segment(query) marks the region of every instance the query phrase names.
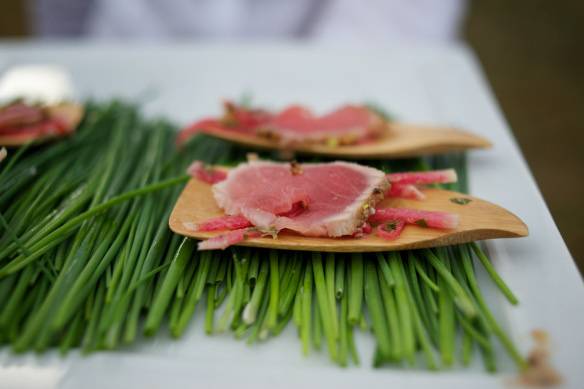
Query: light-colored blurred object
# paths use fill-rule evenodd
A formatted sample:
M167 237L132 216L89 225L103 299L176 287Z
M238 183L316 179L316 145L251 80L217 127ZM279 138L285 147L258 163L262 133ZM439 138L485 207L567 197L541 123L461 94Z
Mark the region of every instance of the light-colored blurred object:
M290 38L305 34L312 19L319 17L322 9L328 1L310 0L176 0L171 1L151 0L94 0L95 4L93 12L88 15L87 33L91 36L102 38L152 39L156 40L178 38L240 39L245 40L263 38Z
M47 105L55 104L73 99L73 85L68 73L64 68L56 65L40 64L29 64L11 67L0 77L0 104L4 103L17 99L22 99L27 102L32 103L41 103Z
M0 146L18 146L33 142L39 142L69 134L75 131L84 114L84 109L82 105L73 102L73 84L66 69L57 65L47 64L28 64L11 67L0 77L0 105L9 104L15 100L22 100L25 104L41 105L32 109L42 110L40 114L35 113L31 121L14 125L10 124L1 130L0 141ZM19 105L8 106L7 110Z
M466 0L331 0L322 14L318 23L314 25L312 36L322 41L347 44L354 43L372 43L379 44L389 41L400 41L410 43L447 43L460 39L460 31L466 11Z
M0 150L0 162L2 162L7 156L8 155L7 150L5 147L1 147Z
M32 11L33 29L42 36L71 36L82 35L105 39L159 40L190 39L237 40L277 39L301 38L343 44L356 43L381 43L390 41L423 42L446 42L458 39L468 0L170 0L58 0L30 0L33 6Z

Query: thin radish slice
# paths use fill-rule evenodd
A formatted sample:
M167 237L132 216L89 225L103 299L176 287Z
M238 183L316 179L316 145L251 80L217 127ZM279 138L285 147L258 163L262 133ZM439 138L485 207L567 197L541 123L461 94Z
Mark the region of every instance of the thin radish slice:
M215 130L222 130L224 129L222 125L218 120L211 118L207 118L194 123L188 126L181 130L177 137L177 144L180 145L193 136L199 133L212 132Z
M389 181L393 184L399 184L424 185L444 183L452 183L457 182L457 175L455 169L447 169L445 170L439 170L423 172L414 172L392 173L387 175Z
M209 219L197 225L197 231L208 231L231 230L235 230L253 226L248 220L242 216L221 216Z
M238 106L231 102L227 101L224 104L224 113L223 117L217 118L207 118L196 122L188 126L181 130L177 138L177 144L180 145L193 136L199 133L206 133L213 134L214 132L235 131L255 135L257 129L265 124L271 117L270 113L260 110L252 110Z
M356 238L361 238L365 236L370 234L374 230L373 229L369 223L365 222L362 226L357 229L351 236L351 237Z
M376 228L376 235L384 239L389 240L394 240L398 238L403 230L405 226L405 222L402 220L394 220L392 221L388 221L381 224Z
M239 243L243 241L247 238L253 237L257 237L261 236L261 233L251 228L244 228L225 233L215 237L199 242L198 246L198 250L211 250L220 249L222 250L232 245Z
M386 196L400 198L412 199L419 200L423 200L427 197L414 185L410 184L392 184L389 190L386 194Z
M370 224L366 222L367 223L364 223L362 227L362 231L364 234L368 234L372 232L372 228Z
M449 213L432 211L427 211L404 208L385 208L383 209L377 209L375 213L369 217L369 222L375 224L398 220L404 221L405 223L417 225L423 227L442 229L453 229L457 227L459 223L459 219L458 215Z
M202 161L196 161L191 164L187 170L187 173L193 177L210 184L214 184L223 181L227 177L227 173L223 171L218 170L207 167Z

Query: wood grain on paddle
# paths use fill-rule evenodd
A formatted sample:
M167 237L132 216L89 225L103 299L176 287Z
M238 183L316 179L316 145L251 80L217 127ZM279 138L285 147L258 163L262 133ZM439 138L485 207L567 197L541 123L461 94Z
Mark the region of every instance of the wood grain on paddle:
M488 148L492 145L487 139L463 130L446 127L435 127L405 124L394 122L388 124L388 128L381 137L373 141L361 144L332 146L321 144L301 144L286 146L286 150L300 153L311 154L350 159L372 159L394 157L408 157L432 154L438 154L477 148ZM275 141L263 137L232 131L215 129L204 131L206 134L253 148L274 150L282 147Z
M527 236L528 232L527 226L514 214L498 206L478 198L456 192L434 189L423 190L428 198L424 201L389 198L383 201L379 207L402 207L455 213L460 216L460 224L456 230L440 230L408 225L397 240L390 241L378 237L373 234L362 238L330 238L306 237L290 232L282 231L275 240L271 237L251 238L239 244L247 246L295 250L337 252L367 252L399 250L449 245L487 239L521 237ZM220 234L220 232L197 232L193 226L212 217L223 215L223 211L217 205L211 191L211 186L196 179L191 179L181 194L169 219L170 228L176 233L198 239L206 239Z

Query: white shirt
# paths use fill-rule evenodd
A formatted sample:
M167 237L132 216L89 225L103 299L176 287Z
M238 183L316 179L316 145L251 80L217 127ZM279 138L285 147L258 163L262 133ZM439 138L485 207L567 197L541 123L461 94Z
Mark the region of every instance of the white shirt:
M91 37L111 39L141 39L156 40L200 38L209 39L232 39L247 40L261 38L306 38L344 43L355 42L382 42L388 40L423 41L449 41L457 39L465 9L465 0L94 0L94 6L87 20L86 33Z

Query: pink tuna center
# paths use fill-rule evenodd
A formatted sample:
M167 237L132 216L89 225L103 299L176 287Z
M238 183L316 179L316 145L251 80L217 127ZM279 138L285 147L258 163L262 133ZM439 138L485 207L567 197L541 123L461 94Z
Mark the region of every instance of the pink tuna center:
M370 113L366 108L353 106L347 106L320 117L315 116L308 110L299 106L293 106L283 111L274 117L268 126L280 130L290 131L300 133L325 132L333 132L364 129L369 125L370 117Z
M229 190L238 208L258 210L277 215L287 216L301 223L321 222L325 218L337 214L354 203L368 185L367 177L360 172L350 168L337 166L305 166L302 174L292 175L289 168L282 166L268 166L243 170L238 174L236 179L230 183Z

